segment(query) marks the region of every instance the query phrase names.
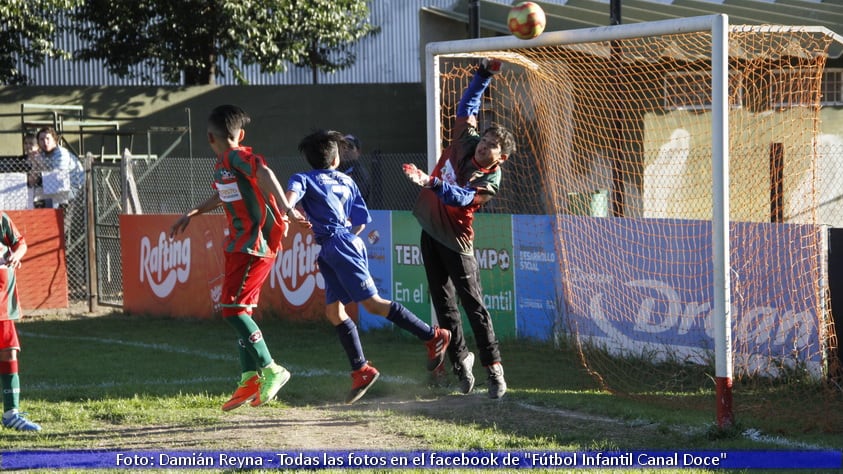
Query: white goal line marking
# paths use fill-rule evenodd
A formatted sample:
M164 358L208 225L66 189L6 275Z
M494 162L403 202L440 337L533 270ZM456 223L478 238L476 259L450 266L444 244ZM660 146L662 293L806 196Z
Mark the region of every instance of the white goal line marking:
M231 361L236 360L235 356L186 349L165 344L128 341L117 339L86 336L73 336L55 335L18 331L20 335L36 338L47 339L74 340L102 344L118 345L186 355L213 360ZM308 368L286 364L282 365L296 377L307 377L336 376L349 377L350 370L345 372ZM402 376L394 376L381 374L380 378L391 383L404 384L416 383L418 381ZM87 386L81 385L71 385L53 388L46 385L39 388L44 390L59 389L67 389L89 387L119 386L119 383L107 383ZM198 381L224 381L232 380L234 376L222 378L202 378ZM161 385L163 378L157 381L149 380L136 385ZM166 384L193 383L189 380L174 380ZM36 386L28 384L29 388Z
M19 331L21 335L45 339L77 340L105 344L121 345L189 355L215 360L231 360L231 357L202 351L194 351L163 344L155 344L106 338L78 336L61 336ZM743 436L751 440L784 447L821 450L826 448L775 436L764 435L756 429L751 428L742 432ZM516 404L523 408L536 411L553 413L578 419L625 424L629 423L609 417L578 412L537 406L522 402ZM27 390L66 390L117 387L125 384L118 382L104 382L93 384L53 384L37 383L27 383ZM224 382L233 380L233 377L201 377L190 379L147 379L140 383L133 382L132 385L186 385L206 382ZM307 369L300 367L285 365L295 377L348 376L348 372L333 371L325 369ZM382 379L391 383L404 384L416 383L417 381L401 376L380 375Z

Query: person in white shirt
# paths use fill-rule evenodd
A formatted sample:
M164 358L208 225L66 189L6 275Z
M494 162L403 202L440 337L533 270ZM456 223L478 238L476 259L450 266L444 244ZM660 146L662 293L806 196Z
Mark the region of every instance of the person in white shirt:
M40 129L37 134L38 142L43 154L43 161L49 171L67 171L69 175L69 181L70 188L66 199L60 199L60 204L65 204L80 194L84 185L85 177L84 169L78 157L67 149L59 145L59 136L56 130L52 126L48 126ZM47 187L45 184L45 193Z

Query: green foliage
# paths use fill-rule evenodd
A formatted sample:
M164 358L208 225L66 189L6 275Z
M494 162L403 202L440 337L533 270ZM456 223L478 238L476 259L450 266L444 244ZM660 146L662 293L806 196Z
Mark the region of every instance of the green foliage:
M289 27L279 38L280 47L289 53L289 61L299 67L310 67L313 72L313 82L317 83L317 71L330 73L344 69L354 64L356 57L352 46L365 37L379 33L381 29L368 22L369 10L367 2L358 0L305 0L287 2L281 15L289 19Z
M246 83L240 65L259 65L263 73L285 72L288 64L311 67L316 71L334 72L352 65L356 59L352 47L355 42L379 30L368 22L369 10L366 0L247 0L229 1L183 0L176 2L165 0L89 0L77 10L74 16L81 37L90 42L90 46L77 52L75 57L80 60L103 60L111 72L124 77L134 77L133 66L142 65L152 70L160 70L167 82L182 82L187 85L214 83L217 76L226 73L217 69L218 60L224 59L235 78L242 83ZM148 76L141 75L141 79L148 80Z
M55 20L59 12L73 8L78 2L73 0L11 0L0 2L0 36L0 84L13 85L27 84L30 80L17 68L19 60L28 66L37 67L42 66L47 58L66 57L67 53L55 47L53 40L57 32Z

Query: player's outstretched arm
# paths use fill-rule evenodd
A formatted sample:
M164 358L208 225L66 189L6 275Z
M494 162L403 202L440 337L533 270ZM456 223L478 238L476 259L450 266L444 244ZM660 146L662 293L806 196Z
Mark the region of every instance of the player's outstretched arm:
M411 181L420 186L428 188L434 191L444 204L451 206L462 207L474 203L476 192L473 188L467 188L451 185L438 178L430 176L418 168L413 164L402 164L404 173Z
M288 190L285 195L288 203L292 204L292 209L291 214L294 220L304 226L308 228L312 228L312 223L308 220L307 216L302 213L295 207L298 201L298 195L293 191Z
M172 238L186 229L189 224L191 218L196 215L208 212L222 205L222 201L216 193L210 196L198 206L179 217L171 227L169 236Z
M284 214L294 222L300 225L307 227L311 226L310 222L290 204L274 172L265 165L260 165L257 170L258 185L265 196L273 196Z
M457 107L457 117L472 117L478 114L482 99L482 95L491 82L492 77L501 71L502 63L500 60L489 58L484 58L480 63L470 83L463 93Z

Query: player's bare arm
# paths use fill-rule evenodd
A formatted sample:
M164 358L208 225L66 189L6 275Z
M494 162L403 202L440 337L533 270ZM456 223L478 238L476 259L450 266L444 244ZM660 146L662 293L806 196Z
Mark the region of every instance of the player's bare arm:
M209 212L221 206L222 202L218 194L215 193L210 196L198 206L182 215L171 227L170 234L170 238L184 231L187 227L192 217L196 215Z
M312 224L291 204L284 192L282 187L273 171L265 165L259 165L257 171L258 185L261 191L267 196L274 196L277 203L286 216L299 225L310 228Z
M22 259L28 249L27 245L25 241L20 241L14 251L10 253L6 260L6 265L14 269L20 268L21 266Z

